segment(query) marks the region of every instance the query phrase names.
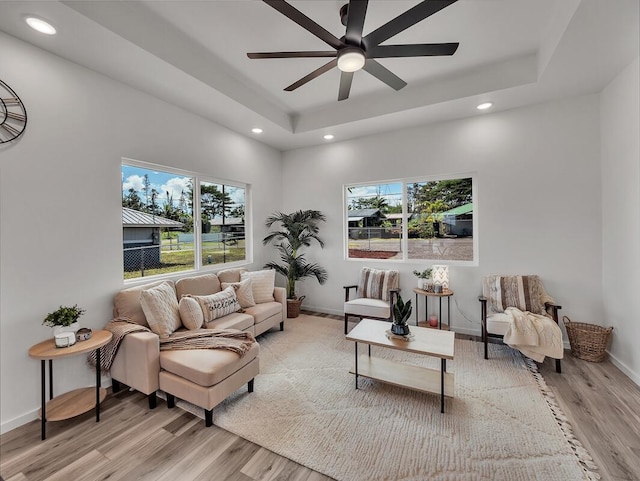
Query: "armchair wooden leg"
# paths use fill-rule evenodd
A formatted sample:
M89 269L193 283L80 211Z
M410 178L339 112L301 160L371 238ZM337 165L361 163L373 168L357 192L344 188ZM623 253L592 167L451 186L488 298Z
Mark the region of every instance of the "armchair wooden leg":
M556 365L556 371L557 373L561 373L562 372L561 367L561 361L560 359L556 359L555 361Z
M484 353L484 359L488 359L488 336L486 330L487 329L484 329L482 335L483 335Z
M344 334L346 335L348 332L348 316L346 313L344 316Z

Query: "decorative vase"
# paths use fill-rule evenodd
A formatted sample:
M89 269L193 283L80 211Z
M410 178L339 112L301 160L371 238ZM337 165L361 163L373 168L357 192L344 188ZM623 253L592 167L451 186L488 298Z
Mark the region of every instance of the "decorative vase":
M392 333L396 335L402 336L406 336L410 333L409 326L406 324L399 325L401 324L392 323L391 330Z
M79 322L74 322L76 323L73 323L69 326L55 326L53 327L53 331L54 337L56 334L60 334L68 332L75 333L79 328Z

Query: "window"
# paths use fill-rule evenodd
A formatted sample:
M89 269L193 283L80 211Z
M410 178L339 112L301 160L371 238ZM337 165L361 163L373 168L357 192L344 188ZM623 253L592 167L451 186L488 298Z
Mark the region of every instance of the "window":
M476 262L476 243L474 239L474 196L473 176L460 177L388 182L374 184L346 186L347 257L351 259L359 258L370 259L450 261Z
M200 175L130 160L122 163L122 211L124 279L128 279L186 271L232 263L247 262L247 251L245 241L245 213L247 186L240 184L233 185L212 180L200 180ZM200 211L200 222L194 223L194 212Z

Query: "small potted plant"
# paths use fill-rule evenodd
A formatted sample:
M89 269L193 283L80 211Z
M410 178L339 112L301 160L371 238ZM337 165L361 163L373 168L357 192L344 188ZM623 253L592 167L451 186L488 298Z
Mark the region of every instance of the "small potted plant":
M79 317L86 311L83 309L75 305L71 307L65 306L60 306L57 310L47 314L42 324L54 328L54 335L63 332L76 332L77 324Z
M410 332L408 324L408 320L412 312L411 300L404 303L401 296L398 294L397 300L393 307L393 322L391 328L391 332L396 335L403 336L407 336Z
M418 278L418 288L425 290L427 290L428 285L429 285L432 273L433 268L428 268L422 271L413 270L413 274Z

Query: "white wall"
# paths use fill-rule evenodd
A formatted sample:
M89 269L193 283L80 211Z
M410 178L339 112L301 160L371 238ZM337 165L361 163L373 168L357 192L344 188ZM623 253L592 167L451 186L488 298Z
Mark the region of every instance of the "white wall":
M601 96L602 153L603 275L604 325L615 326L612 337L611 354L614 362L638 384L640 384L640 352L637 345L640 339L640 241L640 63L638 57L604 89Z
M45 52L0 32L2 79L14 89L26 104L28 119L26 131L19 140L0 147L0 355L1 377L0 420L3 432L35 417L40 400L40 363L28 357L27 352L30 346L51 336L51 329L40 324L46 314L61 305L77 304L87 310L81 321L82 326L99 329L110 319L112 295L122 287L122 234L120 200L121 176L120 161L125 157L181 168L222 178L251 184L255 219L262 219L281 206L281 154L277 151L98 74ZM59 361L54 364L56 393L95 383L95 375L86 367L84 355ZM256 222L255 266L264 264L261 240L264 234L263 222Z
M314 248L309 254L329 271L329 282L322 287L314 280L304 280L299 290L307 296L305 307L342 314L343 285L355 283L362 265L373 265L375 261L343 260L343 183L371 182L409 177L470 172L476 172L479 249L479 264L475 267L450 267L451 287L455 292L452 320L455 330L479 334L480 328L478 296L481 292L481 276L491 273L535 273L541 275L549 293L563 306L562 313L575 320L595 322L602 319L601 264L601 214L599 122L598 96L593 95L504 112L476 116L471 118L285 153L283 171L285 189L283 203L285 210L312 208L322 210L329 219L320 232L327 244L325 249ZM390 263L376 264L398 268L401 272L401 290L412 298L416 280L411 271L437 262Z

